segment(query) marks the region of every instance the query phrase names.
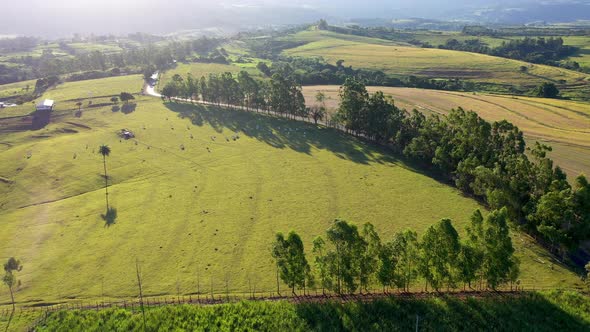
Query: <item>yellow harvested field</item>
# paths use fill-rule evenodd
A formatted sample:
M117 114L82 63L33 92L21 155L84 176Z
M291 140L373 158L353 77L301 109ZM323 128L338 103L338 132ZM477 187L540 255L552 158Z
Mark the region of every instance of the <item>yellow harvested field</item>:
M586 103L563 100L506 96L405 88L377 87L368 87L369 92L382 91L393 98L397 106L408 110L415 109L427 113L435 113L444 114L453 108L460 107L477 112L481 116L490 121L508 120L523 130L529 142L538 141L548 143L554 147L553 157L560 166L571 176L575 176L581 173L590 174L590 104ZM309 103L313 104L314 96L317 91L322 91L328 96L327 107L334 110L338 107L338 86L310 86L304 88L305 96Z

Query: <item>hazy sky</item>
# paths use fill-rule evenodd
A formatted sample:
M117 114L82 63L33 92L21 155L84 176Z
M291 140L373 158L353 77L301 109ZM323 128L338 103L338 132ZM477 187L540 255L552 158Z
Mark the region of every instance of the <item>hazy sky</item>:
M393 18L416 17L448 19L488 8L510 9L529 4L552 3L576 3L588 4L590 0L548 0L544 1L520 0L455 0L451 1L429 0L293 0L289 1L271 0L221 0L217 1L193 0L1 0L0 9L0 34L55 35L70 35L75 32L86 33L124 33L141 31L155 33L166 33L178 30L222 26L232 26L237 27L260 24L305 23L322 17L343 18ZM590 16L590 5L587 11Z

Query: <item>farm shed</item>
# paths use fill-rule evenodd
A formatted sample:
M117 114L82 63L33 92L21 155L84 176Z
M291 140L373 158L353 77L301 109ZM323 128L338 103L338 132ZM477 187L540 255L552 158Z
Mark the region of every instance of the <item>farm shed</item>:
M128 139L135 138L135 136L133 132L127 129L121 129L119 133L119 135L121 138Z
M54 102L53 100L46 99L36 105L36 110L39 111L51 111L53 110Z
M36 105L36 111L33 116L32 124L32 128L35 130L40 129L46 126L50 122L51 118L51 114L53 110L54 104L55 104L53 100L46 99Z

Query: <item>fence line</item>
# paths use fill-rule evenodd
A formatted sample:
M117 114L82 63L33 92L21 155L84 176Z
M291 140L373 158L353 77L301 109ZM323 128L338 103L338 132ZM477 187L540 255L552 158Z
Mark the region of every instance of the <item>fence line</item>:
M210 293L155 296L147 296L143 298L144 307L151 308L172 305L210 305L239 302L244 300L257 301L290 301L295 303L335 301L339 302L356 301L371 301L377 299L390 297L411 299L412 298L426 298L440 296L453 296L458 298L483 297L502 295L515 296L525 295L535 291L554 290L574 291L584 293L581 289L569 288L539 287L520 287L504 287L495 291L491 290L467 290L457 289L439 292L433 291L427 292L422 289L414 288L409 292L402 292L396 289L385 290L381 289L371 289L367 292L347 294L337 294L333 292L324 292L317 288L311 289L305 294L291 294L290 289L278 295L275 291L242 292ZM106 301L92 300L77 300L47 305L22 305L17 307L14 314L33 313L39 313L45 317L51 313L64 310L99 310L111 308L117 308L135 311L141 309L140 298L130 298L110 299ZM0 308L0 317L9 317L13 312L11 307Z

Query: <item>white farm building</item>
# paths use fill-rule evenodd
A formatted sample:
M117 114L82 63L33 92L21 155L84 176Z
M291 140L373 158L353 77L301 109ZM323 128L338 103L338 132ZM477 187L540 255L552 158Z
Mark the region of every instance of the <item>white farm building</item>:
M53 100L45 99L36 105L36 110L39 111L51 111L53 110L54 102Z

